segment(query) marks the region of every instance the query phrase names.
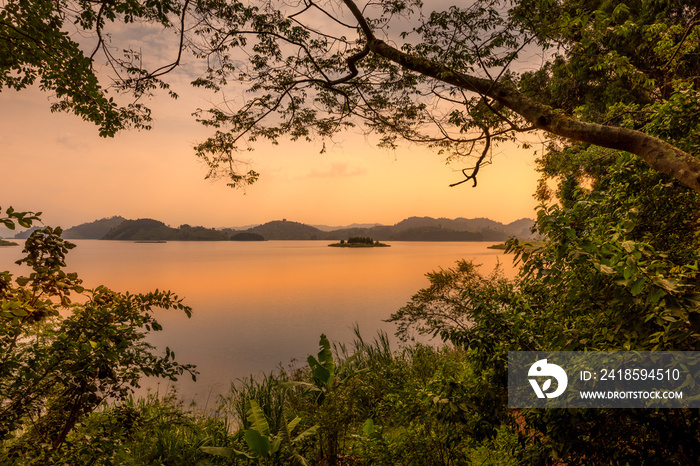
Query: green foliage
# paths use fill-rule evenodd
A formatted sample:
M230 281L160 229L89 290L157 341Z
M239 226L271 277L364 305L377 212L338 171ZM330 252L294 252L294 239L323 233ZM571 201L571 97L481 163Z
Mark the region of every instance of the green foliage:
M498 269L488 276L482 276L478 271L479 266L469 261L460 260L455 268L428 273L430 287L421 290L413 296L409 303L391 316L387 321L397 323L397 334L404 342L412 338L411 330L423 335L439 336L445 341L454 341L473 324L474 320L481 318L485 313L496 314L509 302L514 289L513 285L506 280Z
M30 228L33 222L37 222L40 221L41 212L34 213L34 212L16 212L13 207L8 207L5 212L5 217L0 217L0 221L7 229L13 230L16 228L16 224L24 228ZM0 207L0 213L3 211Z
M0 14L0 22L4 25L0 32L0 88L21 90L36 84L43 90L54 94L55 100L51 107L51 111L69 111L98 126L101 137L112 136L121 129L131 127L149 129L151 120L150 110L137 99L157 88L168 89L168 84L159 79L160 73L150 73L142 68L140 52L123 47L123 58L116 56L106 40L108 33L105 29L111 23L138 23L174 27L169 17L182 13L182 4L175 1L151 2L117 2L100 4L99 8L89 3L66 0L55 2L30 2L11 0L4 2ZM137 98L132 102L122 106L111 96L96 74L93 59L98 52L104 52L120 76L116 84L120 90L132 92ZM75 35L66 31L76 31L80 37L92 37L91 54L87 55L75 39Z
M576 182L560 205L553 204L540 209L537 228L550 239L543 248L528 253L512 245L523 262L522 293L529 298L531 319L546 340L541 349L572 350L694 350L700 342L696 315L700 309L697 266L700 237L698 233L700 198L666 177L649 170L627 155L618 154L604 162L603 170L585 181L591 188L583 188ZM700 439L686 432L695 432L700 419L691 411L584 410L567 413L534 410L525 414L528 424L549 435L552 454L574 462L611 460L617 463L646 461L653 463L678 464L700 453ZM561 164L553 173L564 179L573 172ZM552 170L557 154L552 154L543 166ZM627 433L624 438L614 434L621 429Z
M265 377L256 383L251 379L240 387L232 386L232 393L217 410L222 412L233 409L240 423L239 429L228 438L229 446L225 447L206 445L203 450L228 460L231 464L303 464L302 459L310 464L454 464L467 457L470 440L458 423L444 423L443 404L434 402L434 392L426 389L438 390L444 373L464 381L464 353L460 350L435 350L429 347L418 347L396 354L390 350L385 334L372 342L365 342L358 332L351 350L342 345L333 350L328 340L322 337L319 357L312 357L316 363L304 368ZM330 358L335 362L335 383L329 384L329 379L316 380L312 368L316 369ZM277 402L282 395L283 413L278 424L267 412L276 412L253 400L260 399ZM318 402L314 392L306 390L320 382L328 388L322 402ZM241 419L235 400L246 400L246 411ZM301 426L303 434L294 434Z
M262 408L265 416L271 425L272 430L276 432L280 429L286 405L286 394L278 387L287 379L272 373L258 378L251 376L245 379L240 379L235 383L231 383L229 393L221 398L222 409L232 412L235 419L246 429L251 427L248 421L247 412L252 401Z
M582 351L609 350L656 350L693 351L700 343L698 276L700 241L700 197L665 176L654 172L629 155L579 147L551 153L540 161L544 177L559 182L558 202L541 205L536 226L546 240L536 249L512 239L507 247L522 264L521 275L515 282L479 274L471 263L460 263L454 268L429 274L430 286L416 294L409 304L393 315L400 337L410 337L410 331L435 335L469 350L467 370L470 375L464 381L445 375L429 389L443 408L443 414L466 428L475 445L474 457L494 462L489 450L493 444L506 449L515 441L533 447L510 456L521 462L585 464L610 462L616 464L681 464L700 454L700 439L696 434L700 417L690 410L508 410L507 405L507 351L534 350Z
M202 447L202 451L215 455L231 458L235 457L242 460L250 460L255 464L279 464L279 454L283 452L289 457L292 463L302 465L307 465L306 459L296 451L295 444L315 435L317 426L313 426L303 432L293 439L291 434L302 419L296 416L290 423L283 422L278 435L271 435L269 426L262 410L254 400L250 400L247 415L248 422L251 427L244 431L244 437L250 453L248 453L225 447Z
M688 324L690 316L698 308L697 279L697 200L687 196L687 191L676 191L677 187L649 173L651 179L629 179L629 165L636 162L622 158L610 170L604 190L589 192L577 191L570 209L551 206L540 211L538 224L551 240L546 246L530 253L523 252L526 292L533 294L537 290L543 302L548 302L552 315L557 315L562 329L550 343L560 348L594 347L601 349L607 346L647 350L692 348L699 335ZM630 184L636 182L646 185L634 197L627 194ZM678 195L686 199L678 205ZM678 216L684 217L683 222L674 221Z
M332 392L336 386L344 383L346 378L353 373L352 367L350 367L355 359L362 354L362 349L351 356L347 357L343 363L338 368L335 364L330 342L324 333L320 336L318 359L311 355L308 356L307 360L310 372L311 382L297 381L285 381L280 383L280 387L287 388L302 387L305 394L311 394L315 403L322 404L328 394ZM359 330L356 331L359 336Z
M330 347L330 343L325 335L321 335L320 342L320 349L317 359L310 355L307 360L309 364L316 387L323 392L331 389L335 381L335 365Z
M177 393L172 392L162 398L150 393L146 397L135 400L131 398L105 406L87 416L68 437L61 453L61 460L69 464L140 465L196 465L229 464L226 460L217 458L203 452L199 447L210 444L230 445L228 418L218 410L203 412L176 401Z
M162 329L152 313L152 308L177 309L190 315L192 311L170 292L156 292L135 295L118 293L103 286L90 290L83 288L77 274L64 272L66 253L76 246L60 238L61 230L48 227L33 232L25 244L25 257L17 262L31 267L32 273L27 277L12 278L9 272L0 273L0 297L2 301L0 312L0 411L0 457L2 461L44 464L58 459L69 435L89 415L109 400L123 400L137 387L142 376L164 377L175 380L186 371L195 377L194 366L178 364L169 348L164 355L156 355L154 347L145 341L148 332ZM28 222L32 215L8 211L8 217ZM75 295L79 296L78 303L73 302ZM33 448L39 444L45 448Z
M220 464L414 464L445 465L465 464L477 460L492 464L518 464L543 462L540 442L524 444L517 431L504 425L493 431L479 414L484 407L469 404L470 397L475 397L470 353L458 348L434 348L417 344L397 352L391 351L385 334L368 343L358 332L351 349L339 345L334 352L327 338L321 344L322 357L314 357L315 362L328 361L328 350L336 366L337 377L321 403L294 387L281 384L285 380L313 384L314 376L310 366L288 374L283 371L257 381L250 379L240 386L232 386L232 392L212 412L200 413L174 402L174 394L162 399L153 396L135 401L129 398L88 414L71 430L61 450L43 456L44 460L74 464L195 464L199 465ZM280 418L275 420L277 410L266 405L282 402ZM245 413L238 413L239 401L244 401ZM29 456L26 463L42 461Z

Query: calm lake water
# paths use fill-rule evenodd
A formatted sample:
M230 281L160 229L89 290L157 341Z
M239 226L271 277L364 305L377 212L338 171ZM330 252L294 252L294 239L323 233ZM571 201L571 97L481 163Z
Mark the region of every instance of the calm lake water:
M208 242L170 242L162 244L88 240L73 240L78 246L67 256L67 270L78 273L88 288L102 284L119 291L143 292L166 288L178 294L194 311L191 319L177 311L158 311L156 315L165 330L153 334L151 341L160 348L171 347L180 362L196 364L200 373L197 384L185 379L177 385L182 398L204 404L211 395L225 392L233 380L253 374L269 373L281 363L285 365L295 358L302 367L308 354L317 353L319 335L324 332L331 341L352 342L352 324L358 323L364 337L371 340L380 328L393 335L394 325L382 321L408 302L414 293L428 285L427 272L453 266L458 259L470 259L482 264L481 272L490 272L499 260L508 276L516 275L510 259L500 251L487 249L488 242L392 242L390 248L349 249L327 247L328 241ZM21 247L0 247L0 266L15 273L29 273L13 263L21 257ZM167 382L148 381L145 386L165 391Z

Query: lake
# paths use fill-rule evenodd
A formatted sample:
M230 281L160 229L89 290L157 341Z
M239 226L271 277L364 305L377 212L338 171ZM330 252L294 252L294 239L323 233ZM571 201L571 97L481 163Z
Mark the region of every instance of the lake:
M295 358L302 367L308 354L317 354L319 335L324 332L331 341L349 342L353 340L352 325L357 322L365 339L371 340L381 328L393 336L394 325L382 321L408 302L414 293L428 285L427 272L453 266L458 259L470 259L482 264L481 272L488 273L500 260L507 277L516 275L511 258L488 248L489 242L391 242L391 248L330 248L327 241L201 242L137 243L115 241L71 240L78 245L67 257L67 270L78 273L88 288L103 284L117 291L144 292L166 288L178 294L194 311L191 319L176 311L156 311L164 330L153 334L149 340L160 348L171 347L180 362L196 364L200 373L197 384L188 379L177 384L183 399L205 404L208 397L226 391L233 380L253 374L267 373ZM15 273L26 270L13 263L21 257L21 247L0 247L0 266ZM166 390L167 382L146 381L145 387Z

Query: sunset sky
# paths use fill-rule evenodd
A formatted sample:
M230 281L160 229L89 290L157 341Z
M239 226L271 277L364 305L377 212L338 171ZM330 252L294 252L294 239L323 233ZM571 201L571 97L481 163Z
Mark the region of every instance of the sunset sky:
M534 218L536 175L534 169L535 149L541 149L540 143L527 150L505 145L493 148L493 164L482 168L476 189L469 182L450 189L449 184L461 180L461 164L448 165L434 151L407 144L393 152L374 148L373 141L358 132L337 135L326 154L319 154L321 143L288 142L275 146L260 141L249 155L253 168L262 174L258 182L244 191L228 188L224 182L205 181L206 167L194 155L193 145L209 136L212 131L199 125L191 115L198 107L208 108L207 97L191 90L187 63L170 80L181 98L175 101L162 94L149 102L155 120L151 131L125 131L110 139L99 138L97 128L73 115L49 112L51 96L33 88L19 92L3 89L0 93L0 142L2 149L0 207L14 206L18 210L42 211L44 224L67 227L116 214L128 218L156 218L174 227L184 223L214 227L236 227L284 218L309 224L344 225L355 223L394 224L409 216L455 217L487 217L506 223L525 217Z
M493 164L482 169L476 189L468 183L450 189L449 184L460 180L459 165L449 166L434 152L415 146L405 146L394 152L377 149L361 135L350 133L339 136L334 147L325 154L319 154L320 144L284 143L276 147L263 142L250 155L254 168L261 173L260 181L244 191L228 188L225 183L205 181L206 168L194 155L193 144L206 138L210 130L199 126L190 115L198 103L186 98L176 101L163 97L154 103L154 130L124 132L111 139L99 138L96 127L72 115L49 113L49 96L33 89L24 92L6 91L0 93L1 118L0 139L3 149L1 196L3 208L10 205L19 210L43 211L45 224L70 226L108 216L119 215L129 218L156 218L174 226L186 223L215 227L248 225L283 218L310 224L346 225L354 222L393 224L409 216L456 217L488 217L504 223L533 215L534 201L532 197L536 182L533 151L501 146L494 150Z

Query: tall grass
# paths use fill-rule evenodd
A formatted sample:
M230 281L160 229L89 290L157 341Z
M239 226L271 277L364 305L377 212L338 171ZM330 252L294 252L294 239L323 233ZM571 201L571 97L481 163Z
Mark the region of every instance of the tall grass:
M286 404L286 393L280 386L280 382L288 380L284 372L276 373L264 374L260 377L250 376L231 383L228 393L220 397L217 411L228 418L235 429L248 429L250 426L247 419L248 402L252 400L256 401L263 411L272 431L277 432L281 425Z
M62 458L51 459L58 464L141 465L215 465L228 463L204 453L199 448L205 445L231 445L231 428L229 418L217 409L206 413L192 405L188 406L177 400L177 393L172 391L165 395L150 393L145 397L135 399L131 398L90 415L80 427L69 438Z
M333 345L336 368L335 379L322 400L312 392L313 378L310 367L279 369L272 373L237 380L211 410L203 410L177 402L176 394L131 400L90 416L80 432L76 433L73 451L76 455L70 464L187 465L249 464L246 460L216 456L202 451L203 445L253 453L244 432L251 428L246 414L253 399L262 409L271 437L279 436L284 422L300 417L297 433L318 425L317 434L295 444L295 454L306 459L309 464L329 465L350 464L416 464L443 465L468 464L471 460L495 465L500 461L514 463L519 451L517 432L503 430L490 442L474 443L472 417L464 402L469 399L468 387L472 377L467 350L445 346L439 348L418 344L392 350L387 333L381 331L371 340L365 339L356 325L351 343ZM289 452L280 450L275 456L260 460L267 464L294 464ZM302 382L298 384L284 384L291 381Z

